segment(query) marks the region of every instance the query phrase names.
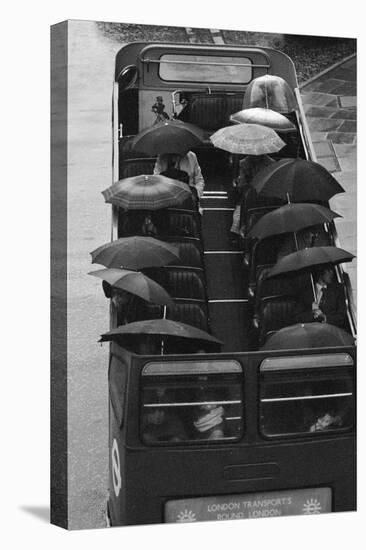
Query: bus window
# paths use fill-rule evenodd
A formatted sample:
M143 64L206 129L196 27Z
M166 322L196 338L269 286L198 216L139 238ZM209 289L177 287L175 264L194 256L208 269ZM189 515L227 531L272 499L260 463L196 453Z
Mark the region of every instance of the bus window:
M353 362L350 356L346 354L333 354L335 355L277 358L272 360L268 359L263 362L260 368L260 431L265 437L286 436L343 431L351 429L354 423L354 375ZM277 362L278 368L272 365Z
M179 363L175 375L169 374L169 363L164 373L164 368L150 375L143 373L142 382L141 417L140 427L141 439L146 445L172 444L181 443L198 444L211 441L220 442L236 441L241 437L244 429L242 376L241 367L233 372L226 372L219 374L214 370L200 370L193 361L187 369L188 362L180 362L184 366L179 374Z
M230 83L246 84L252 81L253 71L251 59L244 57L179 54L165 54L160 57L159 75L162 80L184 82Z

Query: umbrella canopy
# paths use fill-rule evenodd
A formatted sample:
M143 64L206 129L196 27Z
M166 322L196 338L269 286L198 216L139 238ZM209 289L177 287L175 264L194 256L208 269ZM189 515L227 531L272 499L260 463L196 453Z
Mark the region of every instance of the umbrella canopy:
M334 177L322 166L316 162L304 160L299 158L295 159L285 158L264 169L253 179L251 183L259 193L268 196L294 200L298 202L307 200L322 201L328 200L333 196L338 193L344 192L344 190Z
M349 346L354 344L354 338L347 332L335 326L325 323L315 323L298 324L283 328L271 335L261 349L264 350L290 349L315 348L322 347Z
M157 267L165 265L173 261L180 261L179 251L177 247L152 237L137 236L133 236L119 239L100 246L91 253L92 259L92 263L102 264L106 267L124 267L130 269L138 270L147 267Z
M190 188L183 182L160 175L139 175L120 180L102 192L106 202L110 203L128 210L135 209L155 210L172 206L178 205L191 196Z
M285 144L273 129L257 124L248 124L243 123L226 127L220 129L213 134L210 139L215 147L237 154L242 154L257 155L268 154L277 152L285 146Z
M153 125L139 133L134 139L132 144L132 148L137 151L153 156L170 153L173 154L184 154L192 148L196 147L202 144L203 140L203 132L198 127L191 124L176 120L168 120Z
M222 344L222 342L206 332L195 327L184 323L178 322L163 318L156 319L139 321L120 326L108 332L101 335L100 341L109 341L117 339L122 336L127 335L141 334L150 335L155 335L163 338L164 336L211 342L217 344Z
M290 120L283 115L273 110L259 107L244 109L231 115L230 120L235 123L245 123L262 125L273 129L279 132L287 132L296 131L295 127Z
M327 264L331 264L335 265L346 262L350 262L356 256L340 248L333 246L318 246L320 247L306 248L295 252L282 257L268 273L266 278L268 278L282 274L306 269L310 269L318 265Z
M248 86L245 93L243 105L243 108L256 108L254 107L268 108L281 113L289 113L297 109L297 102L294 94L287 82L279 76L269 75L264 75L253 80Z
M287 204L266 214L253 226L252 230L248 233L248 237L260 240L270 236L276 235L289 232L296 232L304 228L331 222L336 217L341 217L340 215L322 206L316 204L302 203Z
M140 297L148 302L160 305L173 305L173 300L163 287L142 273L134 271L126 270L119 268L110 268L95 271L88 274L92 275L106 281L115 288L123 290Z

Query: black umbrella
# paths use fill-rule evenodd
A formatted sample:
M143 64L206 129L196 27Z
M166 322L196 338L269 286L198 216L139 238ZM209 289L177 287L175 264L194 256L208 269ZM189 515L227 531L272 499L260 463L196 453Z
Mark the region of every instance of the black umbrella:
M354 344L354 338L347 332L335 326L325 323L315 323L298 324L283 328L272 334L261 349L264 350L293 349L298 349L341 346L350 346Z
M156 124L140 132L134 139L132 144L132 148L137 151L153 156L161 154L184 154L192 148L196 147L202 144L203 140L203 132L195 125L176 120L168 120Z
M316 204L302 203L287 204L266 214L256 223L248 234L249 238L256 238L260 240L270 236L291 232L296 232L304 228L331 222L336 217L340 217L340 215L322 206Z
M163 340L161 343L161 352L163 352L164 346L164 341L166 338L176 340L191 341L196 344L204 346L208 344L216 346L223 345L221 341L206 332L195 327L184 323L178 322L164 318L138 321L119 326L101 335L100 342L109 341L119 341L124 338L134 336L140 337L141 335L159 338L159 344L162 338Z
M126 291L143 299L148 302L161 305L172 305L173 301L171 297L162 286L139 271L132 271L119 268L107 268L88 273L105 281L115 288Z
M253 178L251 183L257 192L267 196L280 198L298 202L310 200L315 201L326 201L336 194L344 192L344 190L334 177L321 165L315 162L297 158L295 159L285 158L265 168Z
M352 261L355 256L345 250L332 246L318 246L311 248L305 248L284 256L278 260L274 267L267 273L266 278L270 278L279 275L296 272L304 270L310 270L316 266L332 264L337 265L341 263ZM316 293L314 280L312 272L310 273L310 277L314 299L316 302Z
M133 236L119 239L105 244L99 247L91 253L92 259L92 263L102 264L106 267L123 267L128 269L137 270L149 267L156 267L165 265L173 261L180 261L179 252L177 247L152 237L137 236Z
M300 250L282 257L268 273L266 278L270 278L279 275L287 273L310 269L316 266L326 264L331 264L335 265L346 262L350 262L356 256L340 248L333 246L318 246L320 247L307 248Z

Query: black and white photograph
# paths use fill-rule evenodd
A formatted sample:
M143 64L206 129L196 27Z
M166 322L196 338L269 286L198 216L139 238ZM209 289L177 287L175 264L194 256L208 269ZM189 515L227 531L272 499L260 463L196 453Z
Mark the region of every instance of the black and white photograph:
M68 529L233 520L352 511L356 509L355 395L356 391L356 38L302 35L75 20L69 20L52 26L52 131L51 232L52 274L51 521Z
M46 5L15 0L3 10L3 214L3 276L2 508L4 545L16 548L136 548L258 548L310 550L331 545L334 550L360 546L364 520L363 415L362 322L363 287L357 288L357 269L362 277L363 195L362 136L363 106L356 93L363 87L362 12L354 2L254 3L141 2L130 3L66 0Z

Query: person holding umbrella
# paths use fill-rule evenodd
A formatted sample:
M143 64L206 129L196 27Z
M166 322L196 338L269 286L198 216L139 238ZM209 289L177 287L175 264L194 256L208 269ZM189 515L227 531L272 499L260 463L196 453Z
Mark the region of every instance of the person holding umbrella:
M159 154L156 161L154 169L154 174L160 174L168 170L176 169L187 172L189 179L189 186L197 191L198 200L202 197L205 185L200 166L198 162L196 154L192 151L188 151L187 153L169 153Z
M137 299L133 294L127 291L113 286L105 280L102 280L102 286L105 297L110 299L117 312L117 325L123 325L129 322L129 316Z
M345 328L346 324L346 307L344 294L342 285L334 281L334 269L332 264L325 264L315 271L314 275L315 285L315 300L313 292L305 292L299 298L294 318L295 323L319 322L334 325L340 328Z
M232 240L234 241L240 233L240 216L241 206L244 198L246 195L246 211L249 207L251 202L253 208L257 203L257 194L251 183L254 177L262 170L276 161L266 154L262 154L260 155L248 155L239 162L239 176L233 180L235 201L236 205L233 214L232 227L231 225L230 232L232 235Z

